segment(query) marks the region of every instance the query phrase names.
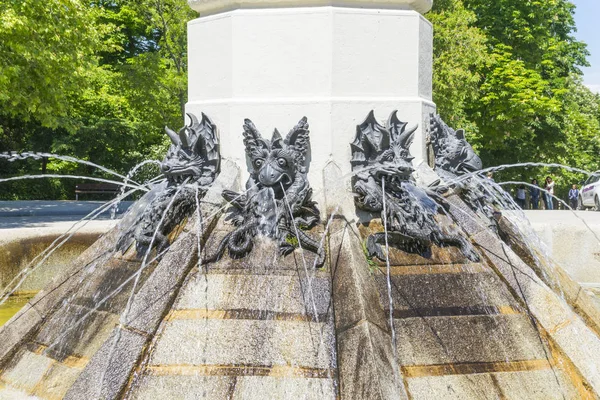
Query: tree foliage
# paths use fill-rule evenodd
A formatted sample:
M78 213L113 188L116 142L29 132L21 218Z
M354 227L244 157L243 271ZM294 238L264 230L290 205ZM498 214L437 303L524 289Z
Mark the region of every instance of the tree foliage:
M0 145L0 151L38 151L68 155L94 162L123 173L146 158L157 158L165 147L163 127L167 125L178 127L183 123L183 107L186 100L187 72L186 23L196 16L184 0L98 0L87 2L80 0L9 0L0 3ZM40 172L101 174L93 169L51 159L37 161L10 163L0 161L0 176ZM3 185L0 198L40 197L40 190L27 190L27 185ZM74 182L56 183L58 190L49 190L47 197L72 197Z
M599 97L591 93L582 83L580 67L587 65L585 44L575 39L574 5L566 0L436 0L432 11L428 16L434 25L434 100L438 105L440 114L454 125L466 128L470 134L470 139L488 166L525 162L560 163L592 171L600 169L600 142ZM521 169L503 171L501 178L509 180L528 180L536 176L557 175L559 184L565 187L580 180L582 176L565 170L544 168Z
M165 146L162 130L163 125L181 126L187 93L186 22L196 16L184 0L5 0L0 2L0 151L40 151L70 155L106 166L123 173L145 158L158 158ZM582 85L580 66L586 65L586 46L574 38L573 4L565 0L435 0L433 10L427 16L434 24L434 99L442 116L453 126L467 129L472 142L488 166L520 162L558 162L592 171L600 169L600 99ZM73 196L72 181L49 181L45 183L2 185L1 198L64 198ZM0 161L0 176L41 172L99 174L94 169L52 159L11 163ZM523 180L552 173L559 175L559 185L581 180L581 176L553 169L515 169L503 173L502 178Z

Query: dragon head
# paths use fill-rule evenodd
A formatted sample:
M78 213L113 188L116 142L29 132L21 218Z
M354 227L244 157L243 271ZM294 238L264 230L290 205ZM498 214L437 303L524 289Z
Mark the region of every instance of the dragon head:
M190 126L185 126L177 133L167 127L164 128L172 143L161 165L161 170L166 177L170 186L180 184L185 181L189 183L196 182L203 186L212 183L218 170L220 162L218 143L216 136L216 127L204 113L200 122L194 114L188 113L191 122Z
M439 115L431 114L430 119L430 139L435 155L435 167L454 174L459 175L479 170L482 168L482 162L471 146L466 140L464 134L464 130L460 129L456 131L448 126Z
M263 138L253 123L249 119L245 119L243 136L247 156L251 163L251 177L252 183L260 188L271 187L276 194L281 194L281 189L286 190L295 182L298 174L306 174L306 157L309 147L309 134L307 118L303 117L284 139L276 128L270 140Z
M409 151L417 126L407 129L408 124L397 119L397 110L391 114L385 127L379 124L375 118L373 110L370 112L364 122L357 126L357 131L355 139L351 144L352 152L352 171L364 170L379 182L384 178L391 182L398 182L410 180L413 171L412 162L414 158Z

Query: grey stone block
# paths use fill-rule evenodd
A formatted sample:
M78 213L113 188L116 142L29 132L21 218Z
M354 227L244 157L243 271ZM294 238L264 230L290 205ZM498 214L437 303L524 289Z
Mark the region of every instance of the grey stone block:
M596 394L600 394L600 339L587 327L583 321L578 318L555 332L551 332L552 337L591 386Z
M501 281L490 269L490 273L470 274L466 273L456 274L432 274L426 273L418 275L401 275L391 276L393 305L395 310L415 310L417 314L419 310L434 316L436 310L440 310L440 315L444 315L444 309L452 315L452 307L459 313L463 310L468 313L468 309L492 311L494 307L503 306L517 307L517 303ZM379 290L381 302L385 309L389 309L389 301L387 283L387 277L382 273L374 275ZM426 267L422 268L426 271Z
M43 324L35 339L35 342L48 346L47 354L60 361L71 355L91 358L104 342L118 321L118 315L101 311L94 311L86 307L71 304L54 314L52 318Z
M168 365L181 364L241 365L262 366L292 365L310 368L333 368L335 364L333 331L322 323L310 323L302 321L194 319L195 320L173 320L165 328L156 346L151 361L151 365L164 364Z
M499 399L503 398L498 391L490 375L486 374L475 374L471 375L428 376L408 379L408 390L413 400L448 400L471 399ZM518 397L514 400L522 398Z
M10 384L13 388L25 391L31 393L35 386L39 384L54 362L51 358L33 353L23 349L18 355L13 363L6 370L2 376L2 380Z
M398 359L401 365L424 365L471 362L493 362L519 360L545 359L546 355L535 330L532 326L529 318L523 315L491 315L489 316L472 316L409 318L394 321L397 338Z
M44 378L35 388L33 394L41 399L62 399L68 390L75 381L82 371L78 368L72 368L58 363L54 363Z
M386 317L380 302L377 287L369 269L366 258L362 250L362 244L358 232L348 223L344 220L338 220L333 222L330 236L331 268L333 279L333 295L336 323L336 332L340 332L363 320L367 320L383 329L387 329Z
M91 399L114 399L124 387L138 361L147 337L120 328L116 328L95 354L69 390L64 398L68 400Z
M130 398L138 400L159 399L195 400L204 399L231 399L233 390L235 389L236 377L232 376L207 376L189 375L183 376L179 375L163 376L146 375L141 378L139 385L135 386Z
M450 205L449 213L454 221L470 236L477 234L479 232L489 230L489 221L485 221L474 213L462 200L458 195L450 195L446 199Z
M538 400L550 400L581 399L580 394L561 370L556 368L534 371L500 372L492 374L497 386L506 399Z
M0 329L0 343L3 343L0 347L0 361L4 363L6 357L20 345L27 337L32 330L42 321L41 317L34 308L27 304L4 325Z
M314 315L313 302L318 315L323 316L329 311L331 298L329 278L318 277L311 280L312 291L308 291L308 283L295 275L253 275L203 274L197 273L190 280L181 294L176 305L177 309L239 310L256 310L266 312L291 313Z
M390 335L368 321L365 321L337 335L340 384L340 394L342 399L365 400L407 399L407 395L404 389L400 373L394 359Z
M335 385L333 379L312 378L268 377L242 376L237 378L233 395L233 400L261 400L265 399L280 400L292 399L315 400L332 400L336 399L336 394Z
M133 328L151 334L155 332L161 320L166 314L175 294L176 289L181 285L185 277L185 273L190 270L196 256L197 235L192 233L184 233L173 245L166 255L162 259L151 275L133 297L131 307L124 323Z

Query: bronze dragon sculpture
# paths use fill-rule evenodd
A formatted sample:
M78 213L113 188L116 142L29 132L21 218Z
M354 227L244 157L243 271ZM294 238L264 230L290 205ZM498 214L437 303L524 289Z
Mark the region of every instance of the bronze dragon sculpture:
M415 183L413 177L412 157L408 151L417 127L407 128L407 123L399 121L396 110L392 113L385 127L379 124L372 110L363 123L357 126L356 136L351 145L352 153L353 189L356 194L355 203L358 208L366 211L379 213L387 231L388 244L398 247L405 251L427 255L432 245L459 247L468 258L477 262L479 258L470 243L459 234L453 234L443 231L434 217L440 211L440 207L448 208L447 202L435 192L418 187ZM367 250L370 255L385 261L386 255L382 247L385 243L385 231L371 234L367 239Z
M460 129L456 131L447 125L438 114L430 114L430 124L429 141L432 146L435 159L435 172L445 181L444 185L439 186L435 191L444 192L450 186L458 194L472 210L489 220L491 229L497 231L496 214L499 205L497 199L505 196L505 192L497 187L492 181L472 173L482 169L482 161L465 138L464 130ZM470 173L473 176L459 178Z
M148 249L151 244L160 252L169 245L168 234L180 223L193 212L196 207L197 197L201 198L218 173L220 166L220 157L218 140L216 134L216 127L204 113L200 121L195 115L187 113L191 121L190 126L185 126L177 133L167 127L164 129L172 142L163 161L160 165L161 170L167 181L153 189L150 193L153 197L140 214L137 222L133 224L131 229L123 234L117 245L120 250L129 245L131 238L135 238L138 254Z
M222 195L232 206L228 217L236 227L222 240L214 253L206 257L205 262L212 262L220 259L227 249L231 258L241 258L252 250L255 236L260 235L277 241L282 255L290 254L297 245L317 254L316 266L322 266L325 259L325 253L318 242L303 231L314 227L319 221L319 212L311 198L312 190L307 179L307 153L309 149L309 126L304 116L284 139L276 128L270 140L263 138L253 123L248 119L244 120L243 131L244 143L247 157L250 162L250 176L246 184L246 192L241 194L225 190Z

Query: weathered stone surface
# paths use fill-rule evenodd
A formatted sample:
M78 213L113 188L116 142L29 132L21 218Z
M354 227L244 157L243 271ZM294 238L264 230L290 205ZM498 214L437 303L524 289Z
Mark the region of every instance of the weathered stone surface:
M421 254L404 251L394 246L389 246L389 261L391 266L407 266L422 265L467 263L471 262L462 252L460 248L456 247L448 247L442 248L435 245L431 245L429 254ZM384 230L380 219L374 219L367 223L359 224L359 230L363 239L366 240L369 235L379 232L383 232ZM442 230L446 232L454 230L451 222L446 219L441 215L436 215L436 221L442 225ZM372 261L378 265L383 266L387 266L386 261L373 257Z
M550 332L551 337L553 338L561 349L593 388L596 394L600 394L600 340L585 324L581 319L577 318L567 325L559 328L554 332Z
M584 398L577 391L560 370L547 368L543 370L489 373L479 374L412 377L407 379L409 391L412 399L418 400L483 399L554 400L572 400Z
M0 329L0 339L2 344L0 347L0 360L4 361L5 357L27 338L27 336L41 321L41 316L28 303L4 325Z
M581 399L582 397L561 370L556 368L534 371L500 372L492 374L501 395L508 399L539 400Z
M597 297L589 293L585 290L581 289L575 301L574 305L578 313L584 316L587 323L595 330L596 334L600 336L600 298Z
M408 379L408 390L413 400L447 400L470 399L499 399L493 380L488 374L476 374L472 375L458 375L436 376L430 376Z
M35 396L30 396L26 393L22 391L14 389L8 388L0 388L0 397L4 400L39 400L39 398Z
M333 379L313 378L268 377L262 377L242 376L237 378L233 395L233 399L240 400L285 399L298 399L313 400L336 399L336 391Z
M308 323L304 321L259 320L237 320L195 319L193 320L173 320L167 325L156 346L152 360L152 365L167 364L200 364L269 366L280 365L293 365L310 368L332 368L335 364L333 353L333 332L321 323Z
M171 375L163 376L147 375L142 377L132 397L134 399L144 400L151 399L171 399L186 400L209 399L232 399L231 393L235 388L237 378L234 376L211 376L189 375Z
M61 310L57 311L53 318L43 325L36 337L35 342L50 346L47 351L50 356L60 361L71 355L80 356L90 358L97 352L118 321L117 315L101 311L94 311L86 307L70 305Z
M400 383L399 372L394 364L392 346L385 314L380 301L377 287L375 281L370 273L362 247L360 235L346 220L337 220L332 224L330 237L331 267L333 282L333 295L338 345L337 350L339 365L340 392L342 397L359 400L367 399L408 398Z
M313 315L315 307L318 315L323 315L327 313L330 307L331 293L329 279L321 277L312 279L311 284L312 292L309 291L307 283L296 276L276 275L251 275L203 274L197 273L189 281L177 302L176 309L238 310L255 310L263 312L269 312L307 314Z
M444 309L456 308L456 313L460 313L460 309L478 309L483 310L487 308L489 313L493 312L493 307L518 306L510 293L506 290L505 286L490 269L488 273L470 274L466 273L458 274L441 274L401 275L391 276L393 305L395 310L422 310L430 315L437 310L444 316ZM385 309L389 309L389 300L387 286L387 278L382 272L374 275L380 294L380 299Z
M479 217L471 210L467 204L462 201L458 195L450 195L446 199L450 205L449 213L454 221L470 236L474 235L479 232L488 230L489 226L489 221L485 221Z
M192 233L184 233L161 260L159 264L152 274L132 299L131 307L124 321L127 325L148 334L153 334L160 322L167 312L177 288L182 282L186 272L190 270L196 256L197 235Z
M148 276L147 280L142 280L141 288L133 295L129 313L121 318L128 328L135 330L135 334L126 329L116 328L104 342L69 393L74 399L85 390L89 390L87 382L94 379L102 381L95 390L104 394L111 398L122 390L137 362L141 357L148 338L154 334L172 302L177 288L181 285L197 256L198 234L204 237L214 226L214 221L220 216L219 203L214 204L209 202L200 204L204 219L199 226L193 219L187 224L192 226L179 237ZM217 178L215 186L210 188L204 198L216 199L215 192L223 189L223 187L230 188L236 184L239 173L238 168L230 168L229 172ZM119 364L119 368L115 370L112 362L107 362L101 358L102 353L106 356L107 350ZM145 332L148 336L140 335Z
M81 369L77 368L72 368L55 362L42 381L35 388L33 394L42 399L63 399L63 398L68 390L75 381L81 372Z
M340 382L340 394L343 399L349 399L358 400L362 399L379 400L407 398L400 377L398 367L394 359L390 334L381 330L378 326L374 325L367 320L349 329L338 333L338 351Z
M128 381L131 370L135 367L147 338L136 333L115 327L112 333L97 352L69 390L64 398L72 400L101 398L106 399L114 399Z
M2 377L3 381L9 383L13 388L25 391L31 393L36 385L41 381L46 373L54 362L55 361L45 356L36 354L23 349L16 359L19 360L7 368Z
M488 316L465 316L395 319L394 323L397 339L398 359L402 365L423 365L470 362L492 362L512 360L544 359L546 356L536 332L529 319L523 315L492 315Z
M333 288L332 288L336 322L336 331L344 330L362 320L367 320L385 330L387 325L386 318L381 305L376 285L370 273L366 257L362 250L362 244L360 236L350 224L343 220L337 220L332 224L330 236L331 266L333 281Z
M481 232L474 237L475 242L480 246L493 265L525 304L533 316L571 361L596 393L600 394L600 371L597 366L600 360L598 354L600 354L600 338L570 308L565 301L557 295L536 275L534 271L521 261L508 246L494 239L493 235L486 232Z

